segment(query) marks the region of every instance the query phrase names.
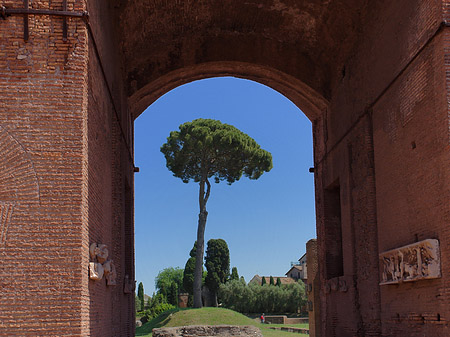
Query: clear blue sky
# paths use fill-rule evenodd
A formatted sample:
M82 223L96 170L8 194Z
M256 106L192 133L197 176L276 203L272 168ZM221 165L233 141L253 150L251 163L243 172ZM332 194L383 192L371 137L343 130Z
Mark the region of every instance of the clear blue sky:
M207 207L209 213L205 233L205 244L210 239L222 238L227 242L230 250L231 267L236 266L240 275L248 282L255 274L270 276L283 276L290 269L290 262L298 260L305 252L305 243L315 236L315 219L313 175L307 171L313 164L311 123L301 111L285 97L268 87L251 81L227 77L202 80L181 86L164 95L149 107L135 122L135 164L140 167L140 172L135 174L135 236L136 280L144 284L145 293L151 295L154 290L154 281L159 271L167 267L184 267L196 237L198 213L198 184L192 182L185 184L166 168L164 157L159 149L172 130L177 130L180 124L199 118L212 118L233 125L253 138L273 156L273 169L256 181L243 178L232 185L212 183L211 194Z

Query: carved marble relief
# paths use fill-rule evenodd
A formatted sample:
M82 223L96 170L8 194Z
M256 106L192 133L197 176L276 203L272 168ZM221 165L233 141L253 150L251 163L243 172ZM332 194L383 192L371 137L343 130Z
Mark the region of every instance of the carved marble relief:
M440 262L439 241L435 239L428 239L419 242L381 253L379 256L381 264L381 272L382 272L380 285L389 284L396 284L402 282L408 282L420 280L437 278L441 277Z
M107 247L107 245L103 244L92 243L89 250L91 261L89 264L89 273L90 279L97 281L102 279L105 275L107 285L110 286L116 285L116 269L114 264L112 260L108 260L109 253Z

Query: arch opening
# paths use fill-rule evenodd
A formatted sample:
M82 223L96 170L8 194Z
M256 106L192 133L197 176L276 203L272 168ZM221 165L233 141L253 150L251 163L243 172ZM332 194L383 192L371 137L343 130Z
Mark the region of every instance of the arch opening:
M208 208L209 212L205 245L209 238L224 238L229 244L232 261L245 260L236 266L241 271L248 268L252 270L243 274L247 283L255 274L270 275L266 268L261 269L261 264L278 262L281 267L273 271L273 276L283 276L291 268L290 263L303 255L306 242L315 236L315 213L313 176L308 169L313 165L312 144L312 125L299 108L284 95L258 82L227 77L216 77L199 81L194 81L171 90L153 103L135 122L136 161L141 171L135 176L136 232L136 278L138 282L145 279L144 285L152 282L157 272L167 267L184 267L196 236L198 208L197 202L198 188L196 183L182 184L165 166L165 160L159 149L171 130L176 130L181 123L197 118L213 118L235 126L252 137L265 149L277 154L274 158L274 169L256 181L241 180L230 187L225 184L213 184ZM162 245L170 245L171 232L178 231L175 245L184 249L178 253L181 257L165 264L160 262L169 260L158 255L154 262L154 270L152 276L143 277L142 265L153 258L146 252L145 240L139 240L150 236L142 229L145 216L141 213L149 206L142 201L149 196L160 219L168 214L163 209L169 204L174 207L170 213L176 213L175 204L181 205L183 217L187 223L180 224L173 218L167 217L169 231L158 228L157 233L167 240ZM178 99L182 101L184 111L171 117L165 116L177 106L173 102ZM149 151L147 137L152 138L151 162L143 163L143 152ZM211 102L198 103L199 99L214 102L218 107L212 112L204 113ZM140 180L149 169L154 183L144 183ZM243 229L239 238L240 225L245 228L249 221L260 223L261 229L251 226ZM305 196L294 196L302 188L303 179L307 180ZM191 112L187 98L197 103L192 105L199 107L200 112ZM146 125L158 124L158 129L150 134ZM230 211L233 215L229 222L235 231L230 233L225 218L230 219ZM286 151L281 159L283 164L277 165L283 145ZM247 102L239 111L227 111L237 109L247 95ZM278 250L274 247L281 247L276 254L266 254L264 250ZM260 271L247 267L252 263L260 266ZM255 236L255 244L250 245L247 238ZM151 222L156 226L162 222L155 217ZM156 179L157 173L152 171L158 171L165 177ZM267 212L271 208L278 208L281 212ZM309 208L309 215L304 214L303 207ZM294 131L300 135L296 144ZM260 206L249 199L260 200ZM192 97L194 91L198 91L198 96ZM291 168L286 164L291 159ZM275 101L271 107L268 101ZM296 173L289 176L289 170ZM285 135L281 141L283 128ZM236 102L230 104L230 98ZM276 184L283 185L277 189ZM291 257L286 256L290 250ZM290 189L287 194L283 190ZM176 190L174 195L169 192ZM290 217L291 221L283 220ZM272 108L272 113L266 113ZM258 241L264 242L258 246Z

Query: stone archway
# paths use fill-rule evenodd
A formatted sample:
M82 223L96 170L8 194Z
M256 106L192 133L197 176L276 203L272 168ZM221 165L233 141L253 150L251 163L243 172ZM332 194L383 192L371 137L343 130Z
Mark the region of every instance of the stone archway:
M293 100L313 122L321 320L322 336L444 336L449 335L450 303L449 244L450 199L448 85L448 0L361 1L353 0L310 1L266 0L256 2L100 0L27 3L20 0L2 2L0 29L0 128L9 130L21 148L17 156L33 170L33 186L38 186L39 201L14 211L15 229L8 232L9 244L0 248L0 285L4 295L0 297L0 333L58 334L64 325L67 335L133 335L133 169L133 121L146 105L173 86L205 76L230 75L252 79L272 87ZM400 269L385 277L384 257L428 239L440 242L440 277L408 280ZM117 271L116 285L88 279L89 247L92 243L106 244ZM0 167L3 172L21 171L13 159ZM20 195L36 194L19 185ZM2 156L11 153L2 148Z

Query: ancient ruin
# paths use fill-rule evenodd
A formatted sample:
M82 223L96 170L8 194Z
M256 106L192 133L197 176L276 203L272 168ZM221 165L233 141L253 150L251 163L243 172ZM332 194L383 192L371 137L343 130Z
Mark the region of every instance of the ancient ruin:
M311 289L311 308L315 308L314 332L316 336L371 336L446 337L450 335L450 128L450 0L300 0L220 1L104 0L0 0L0 335L60 335L62 326L67 336L134 336L134 241L133 210L135 162L133 128L135 119L160 96L187 82L218 76L231 76L256 81L275 89L296 104L311 121L313 129L317 240L317 273ZM107 245L110 265L91 258L89 249L92 242ZM101 276L101 269L116 275L115 281Z

